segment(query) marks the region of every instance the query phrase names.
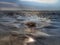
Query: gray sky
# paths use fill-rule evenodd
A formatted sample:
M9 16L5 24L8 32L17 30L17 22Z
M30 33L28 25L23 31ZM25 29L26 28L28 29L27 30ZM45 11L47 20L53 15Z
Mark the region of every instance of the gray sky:
M23 7L30 8L34 8L42 10L60 10L60 0L0 0L0 2L15 2L19 7L21 5Z

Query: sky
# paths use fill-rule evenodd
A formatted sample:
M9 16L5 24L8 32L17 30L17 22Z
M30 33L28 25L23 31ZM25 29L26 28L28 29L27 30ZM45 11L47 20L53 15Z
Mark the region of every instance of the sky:
M29 8L35 8L41 10L60 10L60 0L0 0L0 2L13 2L17 4L19 7L21 4L22 7Z

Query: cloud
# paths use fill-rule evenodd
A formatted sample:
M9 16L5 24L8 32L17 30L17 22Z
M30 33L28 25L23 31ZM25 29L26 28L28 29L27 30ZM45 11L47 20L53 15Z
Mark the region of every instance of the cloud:
M43 3L54 4L52 3L57 3L59 1L57 0L21 0L19 1L23 1L34 2Z
M0 4L13 4L15 3L5 2L0 2Z
M7 2L0 2L0 4L7 4L5 5L9 4L8 5L19 6L15 3Z

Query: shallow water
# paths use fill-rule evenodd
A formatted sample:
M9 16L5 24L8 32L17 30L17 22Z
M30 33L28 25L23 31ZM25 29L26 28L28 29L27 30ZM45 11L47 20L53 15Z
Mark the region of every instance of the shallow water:
M39 41L40 42L41 42L41 43L41 45L56 45L60 45L59 41L60 43L60 15L49 15L46 17L51 16L49 19L51 20L51 22L49 26L45 26L41 29L45 31L42 31L46 33L50 35L52 35L48 37L44 40L41 39L42 40L40 41L40 39L37 39L39 40ZM39 44L37 45L40 45L40 44L40 43ZM38 42L37 40L37 43L38 43Z
M33 15L29 16L26 16L28 17L24 16L21 18L23 19L19 18L19 16L15 17L15 16L12 17L8 16L4 16L0 18L0 37L1 39L0 40L4 38L5 37L7 36L4 36L9 34L9 32L16 31L20 32L21 33L20 29L21 30L26 30L24 29L25 27L24 23L30 21L36 22L37 28L36 26L36 30L38 30L36 34L36 35L40 36L44 36L40 38L37 38L36 41L36 45L60 45L60 15ZM22 16L20 16L20 17L21 17ZM38 33L38 31L39 31L39 32Z

